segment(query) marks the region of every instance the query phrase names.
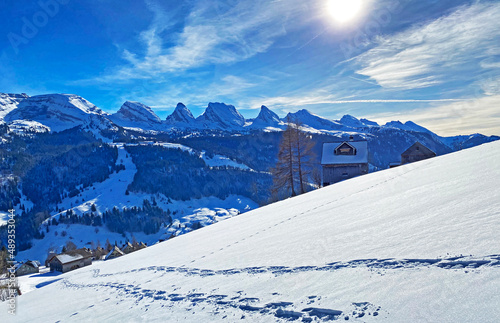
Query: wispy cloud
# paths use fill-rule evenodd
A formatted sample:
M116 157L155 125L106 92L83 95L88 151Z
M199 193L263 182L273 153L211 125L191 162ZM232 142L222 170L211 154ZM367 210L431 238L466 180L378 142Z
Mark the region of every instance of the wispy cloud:
M451 81L461 80L465 81L472 80L486 68L499 68L500 41L497 34L500 29L500 2L477 2L468 6L463 6L448 15L422 25L418 25L394 35L378 37L374 48L358 56L355 62L362 66L356 73L368 76L384 88L413 89L433 86Z
M231 97L244 94L248 90L256 86L257 85L242 78L232 75L226 75L214 82L205 84L203 88L189 94L189 90L185 84L179 90L179 85L175 85L178 89L179 93L183 93L182 101L186 104L193 105L201 107L205 107L208 102L218 101L225 97ZM174 89L170 89L166 91L151 93L146 96L139 96L139 100L146 102L151 102L155 103L151 107L158 111L171 111L175 106L175 95L172 94ZM233 104L236 102L228 102Z
M331 95L305 95L307 96L285 97L259 98L252 107L257 108L258 102L262 102L267 105L281 107L285 106L296 107L304 107L310 105L330 104L333 105L339 104L380 103L425 103L448 102L460 102L469 101L469 99L367 99L363 100L355 99L351 100L339 99L335 99L335 96Z
M219 0L195 2L182 21L177 21L177 17L167 12L158 1L148 0L146 3L155 16L149 28L140 34L140 43L144 46L144 50L123 49L122 57L127 63L113 72L87 81L88 82L110 82L148 78L153 78L163 74L179 72L212 64L228 64L244 60L266 51L273 43L276 38L287 33L287 28L300 13L302 2L297 0L287 1L229 1ZM183 28L170 28L177 24L183 24Z
M500 135L500 94L496 95L488 96L468 101L450 103L431 107L424 109L418 109L402 112L396 112L368 115L367 118L382 123L395 120L405 121L410 120L419 124L443 136L449 136L463 134L481 133L488 135Z

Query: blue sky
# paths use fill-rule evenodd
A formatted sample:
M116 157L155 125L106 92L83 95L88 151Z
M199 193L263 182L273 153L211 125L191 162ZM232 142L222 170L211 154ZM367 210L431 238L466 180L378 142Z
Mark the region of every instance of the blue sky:
M195 1L145 0L57 0L23 1L8 0L0 2L0 92L36 94L55 93L74 93L82 96L106 111L115 112L125 100L139 101L151 106L162 119L172 112L177 102L184 102L195 116L201 114L208 103L218 101L235 105L245 117L255 117L262 103L281 115L304 108L321 116L336 119L346 114L373 119L381 123L392 120L412 120L442 135L467 134L471 133L500 134L500 3L496 1L434 0L361 0L361 9L353 19L342 23L336 21L328 9L330 0L300 0L248 1L226 0Z

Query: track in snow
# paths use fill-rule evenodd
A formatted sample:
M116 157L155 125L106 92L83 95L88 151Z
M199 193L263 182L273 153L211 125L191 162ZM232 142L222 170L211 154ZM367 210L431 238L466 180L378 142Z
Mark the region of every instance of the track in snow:
M176 292L177 288L173 284L171 290L144 289L138 285L113 282L104 282L84 284L73 283L68 279L63 279L63 287L73 289L92 289L99 291L111 292L118 296L107 300L122 302L125 298L133 299L135 304L146 311L153 302L160 302L161 306L166 308L181 307L189 311L203 310L207 307L211 308L213 314L222 319L237 310L243 318L247 316L273 319L294 320L300 320L304 322L338 320L357 320L367 316L384 318L388 313L380 307L369 302L352 302L349 308L343 310L315 307L315 303L321 300L321 296L309 295L305 304L296 304L285 300L262 304L259 297L253 297L241 291L231 294L221 294L214 290L209 293L198 292L180 293ZM270 266L237 268L218 270L163 266L151 266L109 274L101 274L99 269L94 269L93 278L125 276L149 271L162 276L170 273L198 277L244 275L272 275L277 276L288 275L292 276L299 273L317 271L330 272L360 268L364 268L381 275L390 270L422 270L434 268L461 271L465 274L484 267L500 267L500 254L481 257L463 256L433 259L363 259L344 262L335 262L321 266L300 266L296 267L280 266ZM278 292L272 295L280 295Z
M380 275L385 270L417 269L432 268L463 270L467 273L468 271L482 267L500 267L500 254L475 258L470 256L462 256L437 259L363 259L344 262L334 262L321 266L300 266L296 267L278 266L269 266L238 268L215 270L194 268L163 266L150 266L127 271L118 272L113 274L100 274L99 269L94 270L94 277L105 277L147 271L161 272L170 273L174 272L182 274L186 276L197 276L202 277L218 275L230 275L245 274L252 275L265 274L269 273L277 276L302 272L321 271L335 271L343 269L364 268L379 270Z
M237 292L233 295L193 292L185 294L177 293L170 293L162 290L144 289L131 284L114 283L77 284L69 282L66 278L63 282L65 288L78 289L91 288L99 291L104 288L115 292L118 297L135 299L135 305L139 306L141 301L151 302L162 302L162 307L169 308L183 306L189 311L203 310L208 306L213 308L212 313L220 318L225 319L229 313L225 310L241 310L241 319L245 318L245 315L255 315L264 317L268 316L286 320L296 320L301 319L302 322L323 321L342 319L347 320L361 318L368 314L374 317L387 313L379 307L368 302L353 302L347 311L317 307L313 306L315 302L321 300L321 296L308 296L307 305L298 311L293 303L284 301L259 304L260 299L256 297L249 297L242 291ZM148 310L149 304L142 303L144 312ZM70 316L78 315L80 313L76 312ZM105 302L112 298L106 298Z

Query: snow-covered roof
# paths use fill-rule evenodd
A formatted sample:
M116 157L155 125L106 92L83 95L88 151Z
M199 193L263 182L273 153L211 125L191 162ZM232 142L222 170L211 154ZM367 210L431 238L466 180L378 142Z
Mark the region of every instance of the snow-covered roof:
M368 150L367 141L341 141L343 142L324 143L323 146L321 165L325 165L355 164L364 163L368 163ZM335 149L340 146L345 143L346 143L353 147L356 151L355 155L335 155Z
M56 256L55 257L63 264L64 264L79 260L85 258L81 255L77 254L72 255L66 254L60 254Z

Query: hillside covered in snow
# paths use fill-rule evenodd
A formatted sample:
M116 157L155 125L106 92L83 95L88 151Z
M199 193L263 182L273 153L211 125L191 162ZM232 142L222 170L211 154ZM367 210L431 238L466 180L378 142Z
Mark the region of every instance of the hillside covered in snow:
M6 310L0 311L0 321L87 322L107 321L134 322L234 322L238 321L265 322L296 320L304 322L334 320L361 322L500 322L500 249L498 234L500 230L500 194L498 188L500 181L500 141L387 170L349 180L290 199L275 203L122 257L56 276L47 275L44 282L40 282L35 290L19 297L16 317L9 317ZM44 278L43 273L34 279Z

